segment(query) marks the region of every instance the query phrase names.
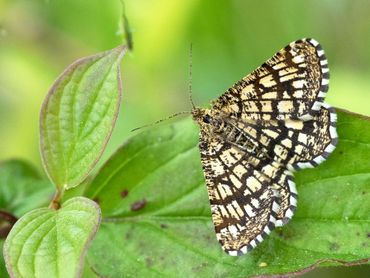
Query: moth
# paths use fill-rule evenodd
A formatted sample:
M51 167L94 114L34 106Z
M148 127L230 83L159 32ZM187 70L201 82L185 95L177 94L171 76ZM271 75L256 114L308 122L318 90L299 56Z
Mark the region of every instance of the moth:
M217 238L223 250L232 256L242 255L252 250L276 227L287 224L294 214L297 204L297 192L293 177L293 172L300 169L314 167L324 161L335 148L338 138L336 131L336 114L333 108L324 102L329 83L329 74L328 63L322 48L316 40L306 38L291 43L276 54L251 73L236 83L212 103L211 109L193 108L191 114L200 127L199 148L209 196L213 221Z

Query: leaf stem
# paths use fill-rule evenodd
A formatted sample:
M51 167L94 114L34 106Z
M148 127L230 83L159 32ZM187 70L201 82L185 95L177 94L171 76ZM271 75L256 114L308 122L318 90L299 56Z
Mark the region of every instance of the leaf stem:
M6 238L11 229L16 222L17 222L18 218L9 212L4 210L1 210L0 208L0 222L2 220L8 223L6 224L8 225L0 225L0 238Z
M64 189L59 189L61 188L57 187L57 191L56 191L50 204L49 203L49 208L51 209L58 210L61 206L60 201L61 203L62 196L63 198Z

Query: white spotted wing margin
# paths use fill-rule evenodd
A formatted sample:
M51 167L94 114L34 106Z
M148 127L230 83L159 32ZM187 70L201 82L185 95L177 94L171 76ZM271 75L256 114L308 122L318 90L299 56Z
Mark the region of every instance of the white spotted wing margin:
M255 248L275 227L287 224L294 214L297 204L297 193L292 173L297 170L316 166L325 160L334 149L337 142L335 110L324 102L329 82L329 72L325 55L320 45L314 39L302 39L290 44L276 54L259 68L234 85L213 103L212 109L193 108L192 116L200 126L200 142L199 146L208 192L216 235L224 251L233 256L245 254Z

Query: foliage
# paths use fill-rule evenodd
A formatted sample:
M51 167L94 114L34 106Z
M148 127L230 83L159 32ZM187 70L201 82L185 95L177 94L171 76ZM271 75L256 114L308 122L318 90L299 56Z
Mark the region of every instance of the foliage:
M69 66L55 82L44 102L40 117L40 134L41 150L44 166L50 178L59 189L68 189L81 183L100 157L110 136L119 110L121 94L121 81L119 65L126 50L123 46L116 49L81 59Z
M370 163L368 156L370 149L370 119L339 110L338 132L340 140L337 148L332 156L318 168L296 172L296 178L299 195L298 209L292 221L282 228L278 228L258 247L249 254L238 258L230 257L223 253L215 237L213 229L197 144L197 127L189 120L182 121L169 126L157 127L137 135L124 144L102 168L91 184L86 195L98 201L103 211L103 223L88 255L89 264L102 276L129 276L173 277L181 273L181 277L246 277L265 274L283 274L300 271L320 262L330 265L363 263L370 257L369 218L370 205L367 200L370 193L368 187ZM145 205L138 210L133 209L134 204L145 199ZM116 266L113 270L110 265Z
M43 163L57 190L49 208L45 207L52 197L51 182L43 178L34 167L23 161L11 160L0 163L0 249L4 244L4 238L16 219L21 218L14 227L5 245L8 267L14 275L27 272L28 278L42 269L42 275L54 275L61 265L68 265L58 277L75 276L80 273L86 249L99 226L100 208L91 200L79 196L87 185L86 195L100 204L103 216L102 225L88 253L83 277L95 277L99 274L114 277L145 275L205 277L222 275L244 276L284 273L301 273L318 265L349 265L366 262L369 257L368 155L369 151L368 119L340 110L338 127L340 139L338 148L328 161L316 169L296 173L299 195L298 212L289 224L274 231L264 243L251 253L239 258L232 258L222 253L214 235L197 145L197 128L188 120L148 130L129 139L90 179L84 180L98 161L109 138L118 112L120 83L117 71L122 53L119 49L82 60L82 68L72 68L63 74L50 92L41 117ZM118 126L103 157L107 157L132 128L171 112L186 109L186 83L189 41L194 45L194 85L197 102L208 102L235 81L260 64L275 51L289 42L302 37L314 37L323 44L329 60L332 75L328 103L368 114L367 90L370 58L368 28L369 9L366 3L343 0L332 3L318 0L303 2L288 0L284 3L245 1L180 1L158 0L143 4L139 1L127 1L121 19L128 44L135 37L135 55L126 60L127 99L121 114L123 124ZM118 45L117 19L121 10L119 1L90 0L88 5L82 0L42 1L3 0L0 7L0 159L20 156L40 167L37 150L36 117L44 93L54 77L69 60L81 54ZM59 258L38 256L45 251L28 240L38 235L47 248L60 245ZM4 263L0 257L0 277L7 276ZM45 226L32 226L40 217L47 219ZM38 254L32 261L26 254ZM59 245L64 235L70 238ZM21 254L20 243L26 243ZM130 15L129 27L126 13ZM81 93L81 87L89 97Z
M76 197L68 200L64 203L62 208L58 210L47 208L42 208L34 210L24 215L13 227L4 244L4 254L9 274L13 277L75 277L79 276L83 268L83 258L88 245L94 236L99 226L100 218L100 209L96 203L86 198L80 197Z
M215 237L211 220L208 200L197 147L197 127L190 119L150 129L131 138L108 160L88 186L85 195L99 203L103 214L103 222L88 252L87 267L100 275L109 277L143 275L174 277L180 269L184 277L220 277L225 275L237 277L247 277L256 275L298 273L310 267L344 264L351 265L365 262L370 257L368 232L370 228L368 196L369 164L367 157L370 146L369 119L365 117L339 110L338 129L340 141L336 150L328 160L317 168L296 172L296 178L299 194L298 210L289 225L277 229L257 248L245 256L234 258L223 253ZM22 206L28 207L32 202L41 203L49 198L50 192L28 200L25 191L32 195L32 188L39 193L41 188L36 184L47 184L33 169L23 162L12 161L3 164L0 168L2 178L0 186L3 190L12 184L14 193L19 194L20 210ZM40 209L46 217L55 217L54 213L47 209ZM22 186L26 180L29 186Z
M101 214L100 207L90 199L79 197L69 199L61 205L61 200L65 190L81 184L101 156L111 133L117 116L121 94L120 63L126 48L121 46L112 50L82 59L69 66L55 82L46 98L41 111L40 122L40 143L44 166L51 180L56 187L56 192L49 206L32 210L21 217L10 230L3 247L3 252L8 273L13 277L78 277L82 271L84 259L88 246L95 235L100 223ZM1 215L1 219L6 225L3 229L2 236L4 238L15 221L16 195L28 193L36 195L40 182L36 181L37 175L26 165L9 162L2 167L1 188L4 193ZM27 198L25 202L32 202L32 198ZM25 188L24 184L32 186Z

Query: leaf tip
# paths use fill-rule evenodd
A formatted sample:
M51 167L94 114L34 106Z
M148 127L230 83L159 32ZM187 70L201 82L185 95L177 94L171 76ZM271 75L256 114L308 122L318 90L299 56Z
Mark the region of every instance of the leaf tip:
M116 53L117 57L117 62L120 63L126 53L128 48L127 47L126 45L121 45L113 49L112 50L113 53Z

